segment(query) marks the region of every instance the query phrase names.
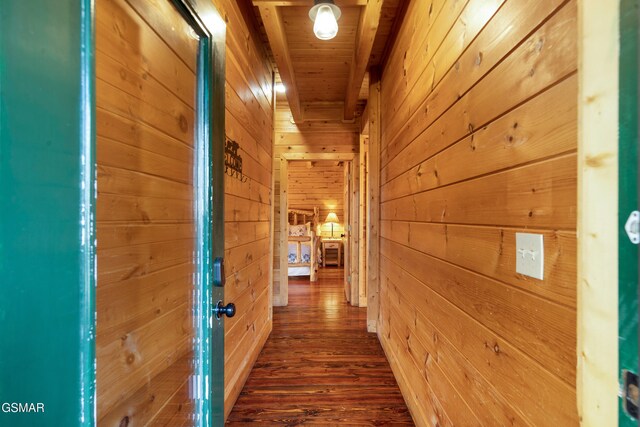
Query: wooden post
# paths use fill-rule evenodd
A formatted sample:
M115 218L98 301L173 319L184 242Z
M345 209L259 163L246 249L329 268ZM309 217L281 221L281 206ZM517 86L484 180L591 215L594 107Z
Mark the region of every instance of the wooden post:
M349 205L350 213L350 229L348 233L350 244L350 249L349 253L345 252L345 261L348 256L349 258L350 271L351 303L354 306L360 306L359 273L358 271L359 263L358 257L359 253L359 240L360 236L359 231L360 226L359 213L359 195L360 181L359 174L360 170L359 165L359 157L357 154L354 161L350 163L351 182L349 188L350 192L349 195L350 201Z
M275 215L277 207L275 201L275 173L274 162L271 160L271 180L270 203L271 205L269 227L270 227L269 240L269 266L270 266L268 274L269 287L268 306L268 318L271 323L273 318L274 294L274 265L275 243L274 239L275 233ZM272 117L275 117L276 111L276 105L275 76L275 72L272 72L272 91L271 95L272 105ZM272 123L272 147L275 142L275 127Z
M321 237L319 233L318 226L320 222L319 208L314 206L313 211L313 215L311 220L313 229L312 232L311 250L312 252L312 262L310 274L310 282L317 282L318 278L319 263L318 260L318 253Z
M582 426L589 427L618 424L618 227L617 215L618 197L618 123L619 2L603 2L596 0L581 0L579 7L579 74L578 187L578 345L577 388L578 410Z
M380 91L381 85L379 69L373 67L370 71L370 80L368 106L369 128L369 171L367 183L367 207L368 211L367 226L367 281L368 293L367 328L369 332L377 332L379 309L379 236L380 192L380 153L381 147L380 108Z
M343 241L345 255L349 253L351 244L351 230L349 230L349 225L351 224L351 220L350 216L351 212L350 206L351 202L350 198L352 183L352 175L351 171L353 168L350 162L345 162L343 168L343 199L344 207L342 220L344 225L344 233L346 237ZM351 259L345 256L344 261L344 286L345 296L348 302L352 305L358 305L353 299L353 285L350 280L351 268ZM338 262L338 268L340 265Z
M366 259L366 240L367 208L366 185L367 181L368 137L360 136L359 173L359 201L358 205L359 213L359 222L357 232L359 236L358 259L358 268L359 274L358 278L359 302L360 307L367 307L367 275L366 270L367 266Z
M288 202L287 198L288 186L288 160L281 156L280 163L280 284L278 296L278 305L285 306L288 304L288 234L287 230L288 224Z

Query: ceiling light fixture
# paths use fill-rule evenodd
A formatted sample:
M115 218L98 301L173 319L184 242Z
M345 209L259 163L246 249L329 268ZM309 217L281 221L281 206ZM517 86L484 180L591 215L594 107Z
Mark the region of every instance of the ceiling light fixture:
M314 0L314 5L309 12L309 16L314 23L313 31L316 37L322 40L329 40L335 37L338 31L338 26L337 21L341 15L341 11L339 7L334 4L333 0Z
M276 83L275 87L275 91L278 93L285 93L286 91L286 87L281 83Z

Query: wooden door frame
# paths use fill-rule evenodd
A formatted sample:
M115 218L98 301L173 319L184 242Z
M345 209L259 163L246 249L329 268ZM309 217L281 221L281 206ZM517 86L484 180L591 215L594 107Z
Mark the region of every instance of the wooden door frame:
M349 162L355 164L358 158L358 153L285 153L280 156L280 216L279 231L280 229L280 244L279 248L280 262L279 264L280 272L279 276L280 280L279 292L273 296L273 304L277 306L284 306L288 305L288 256L287 231L288 219L287 215L288 207L288 165L290 161L316 161L329 160Z
M360 190L360 154L351 162L345 162L343 196L344 200L345 234L346 236L343 253L344 267L344 279L345 295L349 303L354 306L361 306L359 295L361 291L359 277L360 236L359 232L360 224L360 213L359 208L361 203Z
M352 182L351 181L351 165L345 161L343 171L343 186L342 190L343 204L343 214L344 230L345 236L348 236L349 230L349 225L351 221L350 208L351 204L350 195ZM342 248L343 254L342 258L344 267L343 276L345 297L349 303L353 304L352 299L353 299L349 271L351 268L351 258L346 254L350 251L349 239L346 238Z
M358 230L359 238L358 270L360 274L358 278L359 302L359 307L367 307L367 261L366 257L367 247L366 243L367 239L368 210L367 205L367 199L366 195L368 183L368 158L369 152L368 135L360 135L359 181L360 198L359 207L359 219L360 221Z
M577 407L582 426L589 427L608 425L618 426L618 239L619 229L617 209L618 203L618 182L619 22L620 13L618 1L578 0L578 47L579 55L578 74L579 82L578 105L578 197L577 206L578 220L577 235L578 249L577 312Z
M381 70L378 66L370 68L369 96L366 109L367 113L369 144L367 155L368 165L366 188L366 207L367 211L366 226L366 269L367 276L366 280L367 296L367 331L377 333L380 309L379 291L380 287L379 269L380 249L380 197L381 145L382 130L381 125Z
M361 292L359 276L360 276L359 270L360 264L359 260L361 244L359 230L361 225L360 216L360 205L362 198L360 190L360 154L358 154L350 164L350 169L351 173L349 186L350 212L350 220L348 234L348 238L350 242L349 261L350 271L347 272L347 278L351 292L351 305L356 306L362 306L359 296Z

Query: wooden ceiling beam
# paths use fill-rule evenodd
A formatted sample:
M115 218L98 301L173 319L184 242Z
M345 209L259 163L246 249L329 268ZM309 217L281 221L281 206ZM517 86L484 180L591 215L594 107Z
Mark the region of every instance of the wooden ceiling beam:
M390 33L386 41L379 65L381 70L384 70L392 49L398 36L400 28L405 19L409 4L409 0L399 0L399 3L397 7L395 19L394 19Z
M281 14L278 7L271 2L259 2L257 5L264 24L267 35L279 72L282 82L286 89L286 95L295 124L304 122L300 101L293 65L289 52L288 45Z
M313 5L313 0L253 0L253 4L258 7L263 6L274 6L283 7L287 6L302 7L309 7L309 10ZM367 4L367 0L340 0L335 3L340 7L349 7L364 6Z
M361 135L368 135L369 131L369 122L368 109L369 105L367 102L364 109L360 119L361 121L360 131Z
M361 13L361 17L356 38L356 44L350 69L344 108L344 119L349 120L353 119L360 90L364 78L376 35L379 25L384 0L369 0Z

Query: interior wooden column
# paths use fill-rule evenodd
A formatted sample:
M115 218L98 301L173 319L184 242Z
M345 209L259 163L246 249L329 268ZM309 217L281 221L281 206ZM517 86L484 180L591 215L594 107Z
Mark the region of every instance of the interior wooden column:
M369 171L367 183L367 207L368 211L367 222L367 288L368 292L367 315L367 328L369 332L376 332L379 312L379 231L380 209L380 155L381 139L380 116L380 91L381 87L380 72L378 68L371 68L370 73L370 80L368 104L367 108L369 121Z
M357 154L352 162L349 162L351 177L348 196L350 200L349 211L350 209L350 218L348 234L350 249L347 253L345 249L345 260L347 256L350 258L349 264L350 264L349 278L352 292L351 302L353 306L360 306L359 271L359 258L360 235L359 231L360 225L359 211L360 201L360 181L359 154Z
M359 283L359 307L367 307L367 284L366 239L367 219L368 215L367 208L368 207L366 193L368 177L367 163L368 161L368 136L361 136L360 139L359 171L360 169L359 192L361 196L359 199L359 225L357 231L359 235L358 259Z
M353 289L354 285L350 280L349 276L351 272L352 267L350 258L345 255L349 252L351 233L348 227L348 225L351 219L351 203L350 196L351 188L353 184L352 179L352 165L348 164L345 164L343 170L343 215L341 219L344 223L346 239L344 239L343 249L344 269L344 278L345 296L348 302L357 306L357 302L354 300Z
M281 213L279 217L280 222L279 226L280 234L279 238L280 242L279 248L280 256L279 286L276 295L274 295L274 305L279 306L286 306L288 303L288 263L287 252L288 244L287 235L288 213L287 215L288 205L287 197L288 191L288 161L284 156L280 158L280 190L279 194L280 210Z

